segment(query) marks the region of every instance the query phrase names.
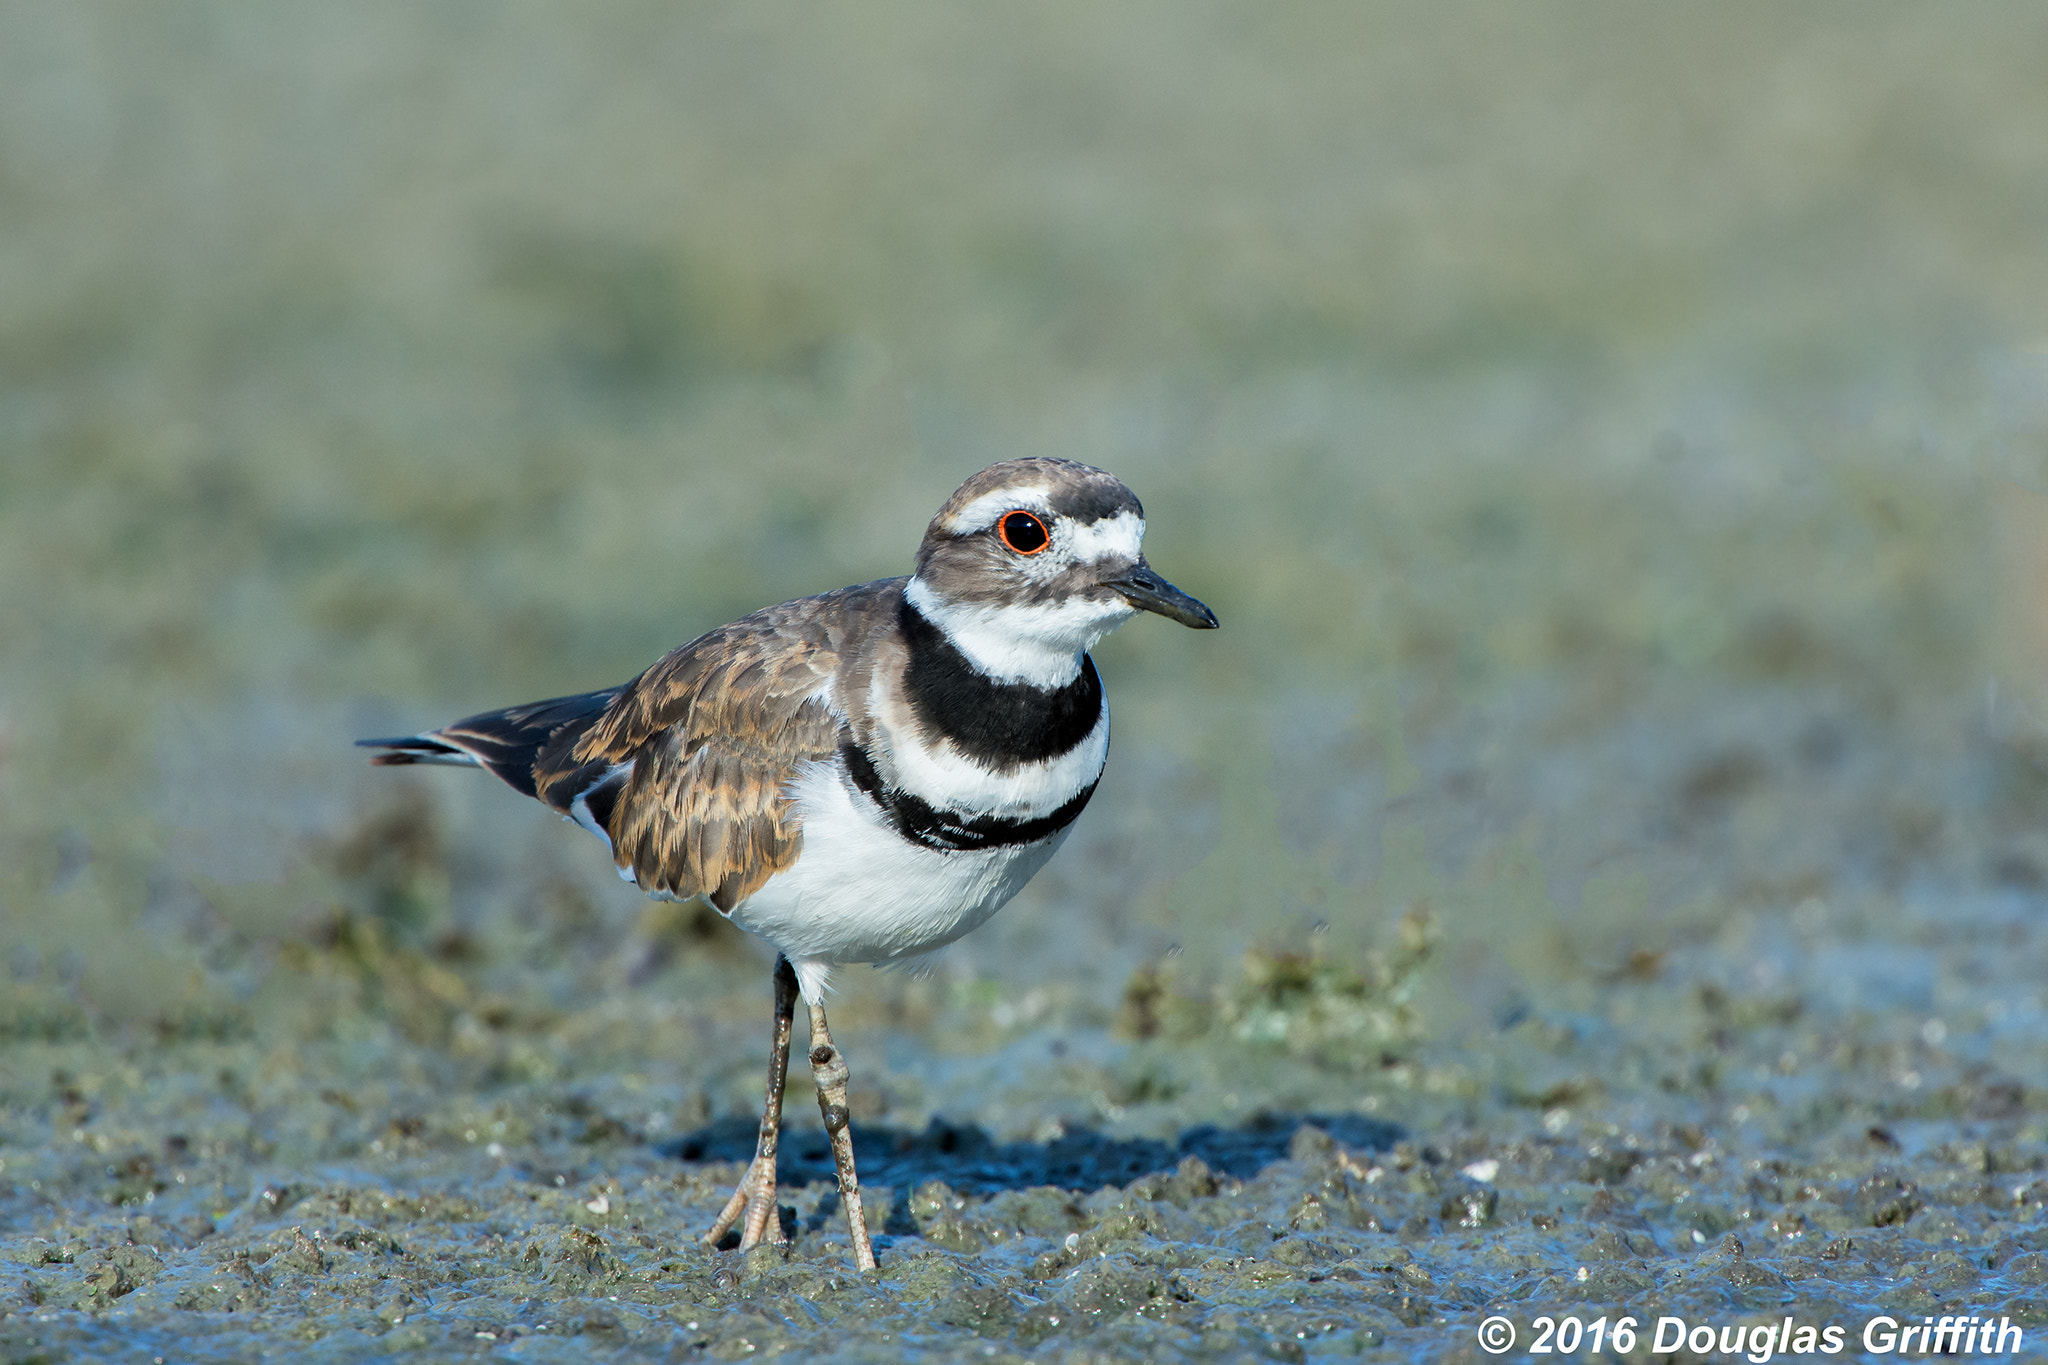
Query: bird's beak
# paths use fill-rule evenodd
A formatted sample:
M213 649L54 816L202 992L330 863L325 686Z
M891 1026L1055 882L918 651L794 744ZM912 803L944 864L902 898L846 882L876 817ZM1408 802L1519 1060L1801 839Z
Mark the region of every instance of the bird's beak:
M1141 561L1128 573L1108 583L1136 608L1157 613L1191 628L1212 629L1219 626L1217 618L1207 606L1162 578L1147 564Z

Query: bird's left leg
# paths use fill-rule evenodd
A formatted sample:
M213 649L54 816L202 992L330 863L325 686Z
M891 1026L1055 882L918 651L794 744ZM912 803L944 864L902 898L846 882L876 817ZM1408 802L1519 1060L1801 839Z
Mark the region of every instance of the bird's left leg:
M821 1114L830 1139L840 1191L857 1268L862 1271L874 1271L877 1267L861 1198L850 1136L847 1102L848 1071L843 1055L833 1043L823 1008L819 1003L810 1003L812 1045L809 1056L816 1085Z
M705 1245L714 1247L743 1215L740 1250L749 1250L765 1241L780 1244L786 1240L781 1224L777 1184L777 1159L783 1098L798 982L788 958L778 955L775 974L775 1011L770 1064L756 1154L724 1210L703 1239Z

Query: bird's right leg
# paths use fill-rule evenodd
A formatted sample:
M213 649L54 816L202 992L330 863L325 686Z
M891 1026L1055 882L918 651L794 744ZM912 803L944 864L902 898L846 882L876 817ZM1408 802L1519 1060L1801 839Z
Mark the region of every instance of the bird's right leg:
M703 1243L714 1247L742 1216L740 1250L749 1250L765 1241L776 1244L784 1243L777 1193L777 1150L797 988L794 970L786 957L778 955L774 979L775 991L774 1035L756 1154L720 1216L703 1238Z
M833 1042L822 1004L813 1002L810 1007L813 1046L808 1056L813 1070L821 1113L833 1151L840 1192L857 1269L866 1272L878 1269L867 1224L852 1148L847 1101L848 1068L843 1054Z

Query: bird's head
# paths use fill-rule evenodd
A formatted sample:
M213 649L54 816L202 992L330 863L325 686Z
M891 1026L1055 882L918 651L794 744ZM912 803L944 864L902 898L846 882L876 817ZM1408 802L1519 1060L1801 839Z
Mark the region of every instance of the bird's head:
M1139 610L1154 612L1194 628L1215 628L1218 622L1211 610L1152 571L1141 550L1146 521L1139 500L1121 481L1101 470L1066 460L1031 457L994 464L966 480L934 517L920 546L908 594L911 604L947 633L977 667L997 679L1061 686L1078 672L1080 656Z

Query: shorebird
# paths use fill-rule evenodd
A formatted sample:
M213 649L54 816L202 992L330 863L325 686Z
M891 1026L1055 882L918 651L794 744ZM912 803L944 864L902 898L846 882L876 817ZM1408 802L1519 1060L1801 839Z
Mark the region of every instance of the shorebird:
M784 1239L777 1199L777 1147L796 998L809 1007L811 1065L857 1266L874 1269L849 1132L845 1059L832 1041L823 1005L835 966L865 963L919 969L940 949L988 920L1052 857L1095 790L1107 756L1110 715L1089 649L1140 610L1195 628L1215 628L1214 613L1155 573L1142 554L1143 507L1112 474L1070 461L1032 457L995 464L967 479L936 514L917 549L915 572L773 606L697 637L622 686L483 713L416 736L358 742L381 750L372 763L478 765L604 840L621 875L657 898L701 898L776 949L772 1053L755 1157L704 1240L714 1246L738 1223L742 1250Z

